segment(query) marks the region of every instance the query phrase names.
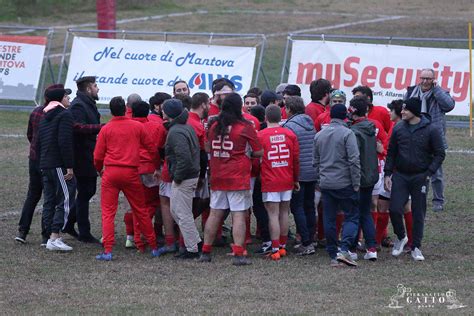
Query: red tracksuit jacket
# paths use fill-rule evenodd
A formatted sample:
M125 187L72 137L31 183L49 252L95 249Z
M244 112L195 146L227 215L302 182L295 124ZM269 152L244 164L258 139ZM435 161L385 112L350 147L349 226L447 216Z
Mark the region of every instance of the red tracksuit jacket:
M123 116L115 116L101 129L94 152L94 165L97 171L101 171L104 165L109 166L134 167L138 168L140 164L140 145L148 151L151 157L157 152L155 146L146 131L142 123L137 122Z

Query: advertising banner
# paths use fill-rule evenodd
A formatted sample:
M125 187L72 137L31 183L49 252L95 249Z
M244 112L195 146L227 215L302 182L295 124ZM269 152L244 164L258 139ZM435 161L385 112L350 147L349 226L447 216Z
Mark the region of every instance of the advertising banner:
M146 100L157 92L166 92L172 94L172 86L176 80L185 80L188 84L192 93L203 92L210 94L212 81L218 78L225 77L234 82L237 93L244 93L251 87L256 51L256 47L241 47L206 45L153 41L88 38L82 37L75 37L73 43L66 82L66 88L76 89L75 81L84 76L96 76L99 89L99 103L108 103L111 98L115 96L127 97L130 93L136 93L140 95Z
M407 87L418 84L421 70L425 68L430 68L434 70L437 83L444 89L449 91L456 103L455 109L447 114L452 115L469 115L469 50L459 49L427 48L389 45L350 43L322 41L293 40L288 82L300 85L304 99L310 101L309 85L314 79L323 78L330 80L335 88L342 89L350 98L352 89L359 85L367 85L373 90L374 96L373 104L386 106L391 100L403 98Z
M0 99L19 100L35 100L39 82L47 38L38 36L20 36L0 35Z

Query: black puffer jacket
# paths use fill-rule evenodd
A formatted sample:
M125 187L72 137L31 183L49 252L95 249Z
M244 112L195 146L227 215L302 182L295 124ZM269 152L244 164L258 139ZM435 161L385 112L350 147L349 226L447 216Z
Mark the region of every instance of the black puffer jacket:
M180 115L170 123L166 123L165 126L168 130L168 133L165 146L165 155L170 175L173 180L178 183L184 180L196 178L199 176L200 170L200 151L198 139L194 130L192 127L186 124L188 117L188 111L184 110L181 115Z
M74 152L76 161L75 162L74 172L76 176L97 177L97 172L94 167L93 160L93 153L95 148L97 135L100 130L100 116L94 100L86 94L80 91L78 91L75 99L71 103L71 110L75 124L87 125L90 127L85 130L88 132L74 132Z
M73 168L74 163L73 140L73 118L69 110L66 109L61 106L57 106L57 107L47 112L41 122L40 121L38 136L38 149L40 160L40 169L65 168Z
M406 174L413 174L426 173L427 176L432 176L441 165L445 158L445 151L441 131L436 127L430 124L430 120L426 117L422 116L420 123L413 131L410 131L409 124L405 121L399 122L393 129L392 135L390 139L386 161L384 169L385 176L390 176L395 171Z

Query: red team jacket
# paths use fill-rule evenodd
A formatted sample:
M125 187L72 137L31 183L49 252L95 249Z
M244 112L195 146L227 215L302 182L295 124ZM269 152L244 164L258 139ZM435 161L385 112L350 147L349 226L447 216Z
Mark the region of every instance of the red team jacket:
M140 147L145 148L151 157L155 152L155 147L151 139L145 130L143 124L132 120L124 116L114 117L103 127L99 133L94 153L94 165L97 171L101 171L104 165L109 166L131 167L138 168L140 164Z
M151 121L147 118L136 117L131 119L142 123L144 127L146 132L151 139L155 151L154 155L150 155L146 148L141 147L139 152L140 156L140 164L138 168L139 174L148 174L153 173L160 167L160 163L161 159L159 150L163 148L166 140L166 131L162 124L155 121Z
M299 144L296 135L290 130L279 126L274 128L266 128L258 133L258 138L264 150L261 165L261 174L262 192L280 192L292 190L295 182L297 182L299 177Z
M232 191L239 190L250 190L251 160L249 156L249 146L253 152L261 150L261 146L258 140L257 133L251 124L246 122L239 122L235 123L231 126L228 134L223 137L221 135L217 135L216 130L217 122L214 122L209 129L208 140L210 147L210 185L212 190Z

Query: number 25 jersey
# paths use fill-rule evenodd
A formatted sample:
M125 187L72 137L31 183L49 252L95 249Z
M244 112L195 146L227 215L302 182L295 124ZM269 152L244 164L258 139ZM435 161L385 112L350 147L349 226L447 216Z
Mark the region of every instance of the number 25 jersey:
M265 128L264 130L258 132L258 138L264 149L261 166L261 172L262 192L281 192L293 189L294 183L298 181L299 173L299 145L297 137L291 130L281 127Z
M210 150L210 182L211 190L229 191L246 190L250 190L250 176L251 168L250 151L261 151L261 146L258 140L257 134L252 125L246 122L236 122L229 127L229 132L223 137L217 133L217 122L212 124L209 130L208 139Z

